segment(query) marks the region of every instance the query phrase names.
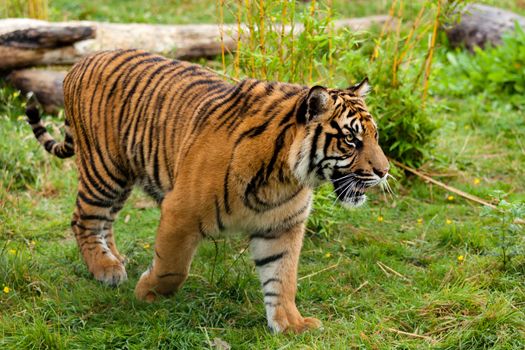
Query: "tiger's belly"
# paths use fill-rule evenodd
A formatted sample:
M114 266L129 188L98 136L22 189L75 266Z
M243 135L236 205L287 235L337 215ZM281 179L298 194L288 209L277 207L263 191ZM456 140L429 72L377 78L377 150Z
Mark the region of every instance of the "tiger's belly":
M127 149L126 154L129 164L131 175L135 180L135 185L141 188L147 194L160 204L163 200L165 196L173 187L173 172L169 167L172 161L169 155L157 150L165 147L157 142L152 145L146 146L141 142L138 142Z
M244 205L237 207L238 210L227 220L225 220L225 225L227 232L243 232L253 236L268 236L278 232L284 231L296 225L305 221L310 213L312 200L312 190L308 188L302 188L294 197L282 203L279 203L274 207L270 209L257 211Z

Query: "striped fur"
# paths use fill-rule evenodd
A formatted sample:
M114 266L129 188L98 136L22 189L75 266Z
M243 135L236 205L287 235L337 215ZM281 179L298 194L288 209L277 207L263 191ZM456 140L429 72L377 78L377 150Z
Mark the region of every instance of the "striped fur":
M330 89L248 79L233 85L197 65L171 60L137 50L119 50L95 54L77 63L64 79L64 91L66 122L66 139L59 144L47 133L34 106L29 105L27 115L36 137L49 153L64 158L75 154L79 173L78 197L71 225L84 260L94 278L115 285L126 279L124 259L115 246L112 224L135 184L139 185L160 204L161 214L152 266L141 276L135 290L137 298L149 301L176 291L186 279L194 252L202 238L233 230L249 233L252 255L261 280L269 325L272 330L300 332L320 325L318 320L301 316L295 305L297 267L306 220L310 211L313 187L325 181L332 181L339 200L351 206L364 202L364 190L384 180L388 170L388 163L377 143L377 130L362 97L367 87L367 81L344 90Z

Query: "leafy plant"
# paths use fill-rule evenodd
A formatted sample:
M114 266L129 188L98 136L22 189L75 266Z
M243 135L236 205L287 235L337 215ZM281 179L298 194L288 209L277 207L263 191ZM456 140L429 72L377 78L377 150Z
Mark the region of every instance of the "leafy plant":
M506 269L512 258L516 256L525 254L525 238L523 234L523 226L516 222L525 216L525 202L521 201L509 202L502 198L503 192L497 190L496 197L500 200L496 208L485 207L482 215L492 219L492 223L488 228L496 239L498 252L495 254L501 258L503 269Z
M498 46L484 49L476 48L474 54L462 51L450 52L445 55L450 67L445 68L446 75L451 79L443 79L438 87L442 93L450 94L460 97L478 93L485 93L489 96L509 95L510 99L514 106L521 108L525 102L525 32L520 26L516 24L515 31L504 36L502 44Z

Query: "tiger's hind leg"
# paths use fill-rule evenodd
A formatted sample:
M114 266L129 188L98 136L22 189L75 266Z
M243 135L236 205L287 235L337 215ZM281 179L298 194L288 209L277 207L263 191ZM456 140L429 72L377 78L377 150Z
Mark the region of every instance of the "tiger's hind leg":
M113 224L116 218L118 213L123 207L126 201L129 197L133 188L130 186L117 198L110 211L111 220L105 222L103 236L106 241L107 245L113 254L117 259L123 263L126 263L126 257L119 253L115 242L113 230Z
M110 285L117 285L127 279L127 274L123 263L123 259L116 249L112 231L112 224L117 212L129 194L127 189L119 189L118 192L102 197L100 193L96 194L87 186L80 181L75 212L73 216L72 227L75 236L84 261L87 265L89 270L97 280L101 281Z

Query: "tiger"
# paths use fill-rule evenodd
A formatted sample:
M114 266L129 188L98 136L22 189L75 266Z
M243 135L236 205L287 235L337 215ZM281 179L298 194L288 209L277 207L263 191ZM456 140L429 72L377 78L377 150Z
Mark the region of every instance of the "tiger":
M112 225L135 185L143 188L160 206L161 215L154 246L153 261L137 282L134 293L137 299L150 302L178 291L187 278L195 251L202 239L232 232L241 232L248 236L251 253L260 281L268 326L272 332L302 332L320 327L322 322L315 318L302 316L296 305L298 263L307 220L312 206L313 190L322 183L332 182L338 202L354 208L365 203L367 188L386 182L390 165L378 142L378 128L364 101L369 86L368 79L344 89L247 79L232 84L216 73L196 64L166 58L140 50L114 50L96 53L76 62L63 81L65 121L65 139L60 143L50 135L41 119L38 104L27 102L27 119L37 140L49 153L60 158L75 157L78 174L78 189L71 227L83 260L96 280L115 286L126 280L125 257L117 250Z

